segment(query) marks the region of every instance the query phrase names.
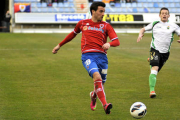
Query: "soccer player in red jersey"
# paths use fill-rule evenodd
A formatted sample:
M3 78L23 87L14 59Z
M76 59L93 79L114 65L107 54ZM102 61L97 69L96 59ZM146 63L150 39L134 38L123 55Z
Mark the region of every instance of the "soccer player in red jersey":
M65 44L73 39L78 33L82 32L81 45L81 49L82 55L81 59L83 65L89 74L93 79L94 83L94 89L91 93L90 91L91 102L90 106L93 111L95 110L96 106L96 98L98 97L102 104L106 114L110 114L110 109L112 108L112 104L111 103L107 103L104 90L104 84L106 80L107 73L108 67L108 63L107 54L106 56L107 50L111 47L115 47L120 45L117 35L112 27L109 23L102 21L105 11L105 7L106 5L102 2L93 2L90 8L90 10L92 17L91 19L87 19L81 20L79 21L74 29L74 31L67 35L63 41L62 41L55 47L54 48L52 52L54 54L56 54L59 49ZM107 39L108 35L111 41L112 42L107 42Z

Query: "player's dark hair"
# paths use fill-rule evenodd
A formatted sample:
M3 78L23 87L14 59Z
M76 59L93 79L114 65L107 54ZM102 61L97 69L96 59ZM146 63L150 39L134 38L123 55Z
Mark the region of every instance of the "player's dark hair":
M93 10L97 11L99 5L100 6L105 7L107 5L105 3L101 2L93 2L90 7L90 11L92 16L92 10Z
M165 7L162 7L159 13L160 15L162 10L167 10L169 15L169 9Z

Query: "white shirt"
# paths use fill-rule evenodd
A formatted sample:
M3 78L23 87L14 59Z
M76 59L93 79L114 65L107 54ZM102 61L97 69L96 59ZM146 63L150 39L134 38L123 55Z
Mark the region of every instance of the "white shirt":
M175 32L178 35L180 35L180 28L177 24L173 23L158 21L156 21L151 23L145 27L144 27L146 32L147 31L152 30L152 36L151 47L157 50L161 53L166 53L170 51L170 47L172 42L173 42L173 36Z

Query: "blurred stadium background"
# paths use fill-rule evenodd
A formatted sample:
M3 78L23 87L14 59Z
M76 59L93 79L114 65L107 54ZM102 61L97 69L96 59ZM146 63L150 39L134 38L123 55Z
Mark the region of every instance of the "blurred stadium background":
M62 33L71 31L72 29L79 20L87 18L88 14L89 8L93 1L102 1L106 3L106 14L104 17L104 22L108 13L111 18L111 22L117 33L137 33L141 27L155 20L159 20L159 16L158 14L161 7L165 7L169 8L171 14L170 19L171 22L176 22L179 26L180 22L180 0L125 0L127 1L121 0L1 0L1 19L0 17L1 25L1 31L7 31L6 28L8 27L6 23L3 22L6 11L9 9L11 16L10 32L17 33Z
M180 83L179 78L180 66L179 62L180 58L179 54L180 46L176 41L179 38L175 35L171 50L171 54L169 59L162 71L158 74L156 91L158 95L156 99L149 99L149 90L148 86L149 66L147 59L149 56L149 47L151 39L151 34L147 34L143 37L143 41L137 44L136 40L139 32L140 28L155 20L159 20L159 9L164 6L169 8L171 14L170 21L174 22L180 25L180 14L179 9L180 0L138 0L132 3L123 3L119 1L105 1L107 5L106 13L110 15L112 25L116 31L121 43L120 47L110 49L108 52L109 65L108 74L108 80L105 89L108 101L113 103L114 106L111 115L106 116L99 101L97 101L98 106L96 111L91 111L89 104L90 102L89 93L93 88L91 79L83 67L81 61L80 43L81 35L78 35L74 40L63 47L60 54L54 55L51 52L54 46L58 43L68 34L67 32L72 31L78 20L86 18L88 14L88 9L92 2L88 0L69 0L63 1L59 0L51 3L34 0L0 0L0 57L0 120L99 120L135 120L129 113L129 109L132 104L137 101L143 102L147 107L147 114L144 119L147 120L180 120L179 108L180 102ZM9 10L11 15L10 28L11 33L7 33L7 23L4 22L4 14ZM66 33L64 34L53 34L55 33ZM104 20L106 20L106 14Z

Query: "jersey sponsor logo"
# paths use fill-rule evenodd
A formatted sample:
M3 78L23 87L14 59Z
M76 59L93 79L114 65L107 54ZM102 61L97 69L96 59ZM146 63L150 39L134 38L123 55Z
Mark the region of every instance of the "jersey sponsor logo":
M89 26L88 29L89 30L102 31L100 32L104 33L104 29L100 28L93 27Z
M87 26L85 26L84 25L83 30L87 30Z

